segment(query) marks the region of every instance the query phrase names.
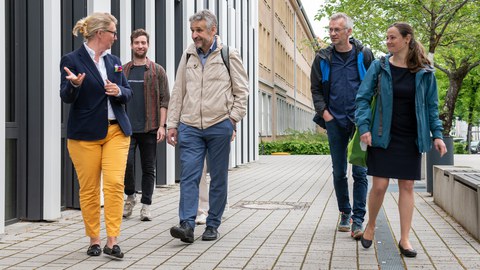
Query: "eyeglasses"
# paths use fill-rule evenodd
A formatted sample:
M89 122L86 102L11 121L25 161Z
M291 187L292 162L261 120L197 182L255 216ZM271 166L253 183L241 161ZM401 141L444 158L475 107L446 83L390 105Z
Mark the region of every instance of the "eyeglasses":
M115 38L117 36L117 32L115 31L108 30L104 30L104 31L112 33L114 36Z
M333 33L338 34L342 31L347 29L346 27L344 28L326 28L329 33L335 32Z

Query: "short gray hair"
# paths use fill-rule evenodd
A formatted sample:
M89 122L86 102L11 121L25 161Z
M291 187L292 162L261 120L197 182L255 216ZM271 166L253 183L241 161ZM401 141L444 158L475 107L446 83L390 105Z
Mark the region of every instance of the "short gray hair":
M347 14L343 13L335 13L337 14L333 14L330 18L330 20L337 20L343 18L345 21L345 27L348 29L353 29L353 21Z
M213 26L217 27L217 19L214 13L207 9L205 9L194 14L189 18L189 22L191 23L194 21L199 21L204 20L206 21L206 25L208 30L211 30Z

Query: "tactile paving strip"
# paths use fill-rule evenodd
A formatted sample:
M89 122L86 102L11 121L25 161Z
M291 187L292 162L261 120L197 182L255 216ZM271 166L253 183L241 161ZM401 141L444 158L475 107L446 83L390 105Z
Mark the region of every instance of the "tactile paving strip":
M375 241L379 265L379 269L386 270L406 269L403 263L401 256L397 247L397 243L394 241L392 233L389 225L383 208L381 208L378 214L377 219L377 227L375 231Z

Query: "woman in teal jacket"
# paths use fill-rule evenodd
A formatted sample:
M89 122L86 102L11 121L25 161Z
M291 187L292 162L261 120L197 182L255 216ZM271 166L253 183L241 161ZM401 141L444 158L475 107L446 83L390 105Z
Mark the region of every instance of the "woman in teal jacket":
M401 236L398 246L401 253L407 257L415 257L417 253L412 247L409 237L414 206L413 180L420 180L421 168L421 153L429 151L432 146L432 136L434 147L443 155L447 152L442 136L443 127L438 115L438 98L436 80L433 70L421 44L415 40L412 27L405 23L395 23L388 28L386 41L389 54L381 59L373 62L368 71L358 91L356 102L357 107L355 115L362 142L369 146L367 158L368 175L373 175L373 184L368 201L369 220L361 241L363 247L368 248L372 245L377 215L381 206L391 178L398 179ZM373 119L370 104L378 86L377 102Z

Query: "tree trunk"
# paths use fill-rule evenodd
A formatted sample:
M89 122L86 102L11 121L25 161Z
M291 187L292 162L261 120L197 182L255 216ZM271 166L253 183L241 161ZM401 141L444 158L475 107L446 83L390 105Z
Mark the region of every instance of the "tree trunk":
M468 153L471 154L471 142L473 137L472 135L473 117L475 106L475 98L476 92L472 90L470 92L470 100L468 106L468 116L467 121L468 125L467 132L467 141Z
M467 131L467 149L469 154L471 154L471 144L472 134L471 136L472 132L472 125L469 121Z
M449 76L449 80L450 84L445 97L445 102L442 111L440 115L440 119L442 120L444 129L443 134L445 135L449 135L452 127L453 116L456 102L464 77L459 78L455 76Z

